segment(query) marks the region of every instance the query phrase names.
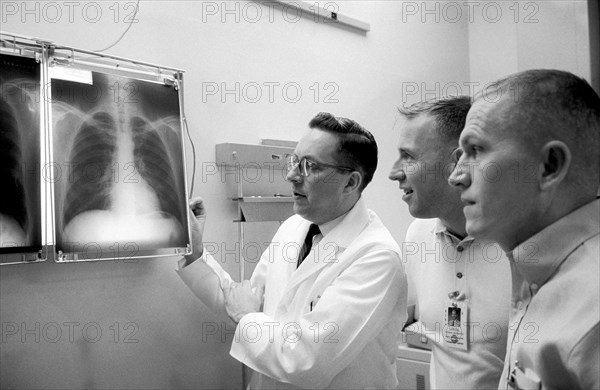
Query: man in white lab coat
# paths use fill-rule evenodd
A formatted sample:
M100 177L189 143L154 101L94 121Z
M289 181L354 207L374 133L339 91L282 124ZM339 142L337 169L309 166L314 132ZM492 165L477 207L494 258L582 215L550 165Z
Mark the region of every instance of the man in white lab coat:
M397 387L396 356L399 333L406 319L406 280L397 244L376 215L368 209L360 195L372 178L377 165L377 145L372 135L354 121L321 112L309 123L310 131L302 137L288 163L287 179L292 183L295 215L283 223L257 265L250 281L235 283L213 258L203 251L201 238L205 216L202 200L196 199L190 203L195 216L193 228L194 253L179 261L179 275L195 294L208 306L217 312L226 312L237 324L230 355L256 371L249 388L388 389Z

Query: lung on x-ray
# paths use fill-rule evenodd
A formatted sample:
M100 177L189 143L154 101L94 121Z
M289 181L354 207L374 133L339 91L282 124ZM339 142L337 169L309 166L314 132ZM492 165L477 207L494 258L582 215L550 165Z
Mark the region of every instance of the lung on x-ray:
M173 85L95 72L91 72L91 83L78 82L53 78L51 103L56 245L57 252L81 252L93 246L94 250L88 257L106 257L118 250L130 257L135 257L145 251L161 248L183 248L189 243L179 93Z
M0 191L0 253L36 252L42 248L41 228L40 173L40 108L41 104L40 91L40 64L33 58L1 54L0 59L0 182L2 183Z

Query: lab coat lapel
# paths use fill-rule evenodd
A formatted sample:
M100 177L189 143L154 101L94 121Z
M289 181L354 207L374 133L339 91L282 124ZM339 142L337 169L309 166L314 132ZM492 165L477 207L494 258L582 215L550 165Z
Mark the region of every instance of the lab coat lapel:
M275 289L281 294L285 292L292 281L294 276L297 272L297 265L299 254L310 225L310 221L303 220L299 226L296 229L293 234L290 235L289 240L282 247L281 257L286 260L278 263L285 267L285 271L280 273L279 275L285 275L285 279L278 278L281 288ZM291 248L297 248L297 250L289 249ZM309 259L308 256L305 261Z
M320 271L322 268L342 262L344 249L348 247L364 228L367 224L369 219L368 211L365 206L364 202L361 198L338 225L322 238L321 240L305 259L301 265L292 275L282 300L284 302L291 300L298 285L315 273ZM310 224L307 220L306 226L303 230L304 232L299 241L303 242Z

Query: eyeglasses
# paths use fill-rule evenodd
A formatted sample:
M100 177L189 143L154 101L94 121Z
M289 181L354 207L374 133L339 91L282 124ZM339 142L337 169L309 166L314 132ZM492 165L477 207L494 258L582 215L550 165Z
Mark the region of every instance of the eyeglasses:
M299 168L299 172L301 176L305 177L309 176L313 169L317 170L321 167L332 168L344 171L351 172L355 170L352 168L341 166L322 163L320 162L318 163L309 159L305 157L299 160L297 155L286 155L286 167L288 173L292 171L297 168Z

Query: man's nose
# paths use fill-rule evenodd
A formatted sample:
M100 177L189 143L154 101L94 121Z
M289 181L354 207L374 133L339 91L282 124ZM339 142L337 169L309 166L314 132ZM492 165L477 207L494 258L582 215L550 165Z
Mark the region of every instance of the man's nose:
M456 186L464 188L468 187L471 183L470 174L466 165L462 161L462 156L455 166L448 179L448 183L453 186Z
M397 162L392 168L392 169L389 174L389 179L395 181L402 181L406 179L406 174L403 168L400 163Z
M302 175L299 174L299 167L297 166L288 171L285 179L290 182L301 182L302 180Z
M396 181L403 181L406 179L406 175L404 171L400 169L401 170L398 170L390 172L389 177L390 180Z

